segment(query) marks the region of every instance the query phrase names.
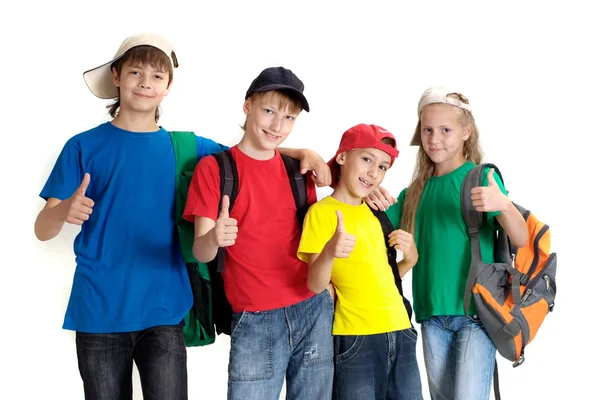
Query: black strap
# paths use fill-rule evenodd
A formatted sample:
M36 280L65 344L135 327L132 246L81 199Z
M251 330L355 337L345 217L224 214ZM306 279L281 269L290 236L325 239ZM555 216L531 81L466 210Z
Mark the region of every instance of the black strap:
M230 214L238 193L238 177L236 164L230 150L226 150L219 153L213 154L217 161L220 173L220 196L218 212L220 214L222 207L222 200L224 195L229 196L229 212ZM217 272L223 272L225 267L224 263L225 255L225 247L219 247L217 254Z
M383 233L383 237L387 252L388 263L392 270L396 286L401 296L408 315L409 321L412 321L412 307L409 300L403 295L402 280L400 276L396 259L397 259L397 251L394 247L389 245L389 234L394 231L394 227L386 213L380 210L375 210L369 207L374 215L379 221L381 225Z
M308 209L308 204L306 184L306 176L301 174L300 164L299 160L281 154L281 157L284 163L289 179L297 211L296 215L301 229L302 228L305 215Z
M494 365L493 382L494 390L495 400L501 400L500 392L499 379L497 360L495 359Z

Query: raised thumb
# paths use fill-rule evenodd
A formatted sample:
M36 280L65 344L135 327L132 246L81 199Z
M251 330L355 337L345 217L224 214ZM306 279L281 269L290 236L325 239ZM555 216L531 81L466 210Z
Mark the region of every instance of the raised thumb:
M344 218L342 213L340 210L336 210L337 220L337 224L336 231L339 232L345 232L344 223Z
M229 197L226 195L224 195L222 201L221 211L219 216L223 218L228 218L229 216Z

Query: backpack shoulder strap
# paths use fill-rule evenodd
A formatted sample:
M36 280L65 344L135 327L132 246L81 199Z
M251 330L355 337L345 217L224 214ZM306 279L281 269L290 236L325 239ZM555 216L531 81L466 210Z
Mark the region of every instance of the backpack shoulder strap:
M176 172L178 176L184 171L193 171L197 162L196 137L195 132L185 131L168 131L173 144L176 162Z
M301 229L302 227L304 218L308 209L307 188L305 177L301 172L299 160L280 154L285 166L289 179L296 207L297 212L296 214Z
M482 179L485 168L493 168L503 182L502 176L499 169L494 164L484 163L477 166L469 171L462 184L461 189L461 207L464 219L468 229L471 243L471 264L466 284L464 298L464 312L467 316L471 300L473 287L477 278L478 266L482 261L479 233L480 227L483 220L483 213L476 210L471 199L471 193L472 189L482 185ZM508 246L505 232L504 237L497 241L502 247L501 252L508 251ZM497 252L501 249L496 249Z
M226 150L219 153L213 154L217 161L220 173L220 196L218 212L220 214L222 207L222 202L223 196L227 195L229 198L229 210L230 214L238 193L238 177L236 164L230 150ZM219 247L217 254L217 272L223 272L225 267L224 263L225 253L225 248Z
M192 253L193 235L193 225L182 218L183 214L189 185L189 180L197 162L196 136L193 132L183 131L170 131L169 133L173 146L174 151L176 172L175 215L175 219L179 241L183 258L186 263L195 263L196 260Z
M408 315L409 321L412 320L412 307L409 300L404 295L402 287L402 280L400 276L396 259L397 259L397 251L394 247L389 245L389 234L394 231L394 227L387 214L383 211L373 209L368 207L380 223L383 234L383 238L386 248L388 264L389 264L392 270L396 286L401 296Z

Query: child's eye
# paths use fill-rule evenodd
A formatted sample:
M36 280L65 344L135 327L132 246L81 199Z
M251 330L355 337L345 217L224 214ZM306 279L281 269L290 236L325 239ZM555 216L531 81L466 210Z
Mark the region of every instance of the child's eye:
M157 79L163 80L164 79L162 75L155 75L154 77Z
M448 128L443 128L443 133L449 133L450 131L450 129Z
M372 162L370 161L372 160L368 157L363 157L362 160L368 163Z
M293 116L288 116L286 118L290 121L292 121L296 118Z
M272 110L268 109L264 109L265 113L270 114L274 113L273 112Z
M432 132L431 128L424 128L423 130L424 132L429 134L430 133Z
M139 75L140 74L139 71L130 71L130 74L135 75Z
M379 168L385 172L386 170L387 172L387 167L384 165L380 165Z

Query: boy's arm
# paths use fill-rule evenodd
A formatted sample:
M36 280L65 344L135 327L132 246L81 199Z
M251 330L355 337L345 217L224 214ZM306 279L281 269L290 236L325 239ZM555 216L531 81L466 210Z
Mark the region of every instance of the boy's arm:
M301 173L305 175L309 170L315 172L311 177L312 179L318 187L330 186L331 182L331 172L329 167L327 164L314 150L307 149L278 148L281 154L300 160Z
M81 225L88 220L92 212L94 204L93 200L85 196L86 191L90 181L90 175L86 173L83 180L80 185L71 197L63 201L52 197L48 198L45 206L37 216L34 226L34 231L37 238L41 241L47 241L57 236L60 232L65 222L77 225Z
M337 209L337 226L334 234L324 247L322 252L317 254L315 253L308 254L308 273L307 284L309 289L315 293L320 293L330 286L331 272L335 258L348 258L355 246L356 239L354 235L345 232L342 212Z
M195 216L195 236L193 246L193 253L197 260L201 262L209 262L215 258L219 247L225 247L233 245L237 237L237 222L234 218L229 218L229 197L224 195L222 203L222 209L216 221L206 217Z

